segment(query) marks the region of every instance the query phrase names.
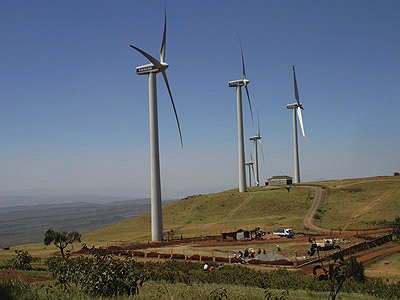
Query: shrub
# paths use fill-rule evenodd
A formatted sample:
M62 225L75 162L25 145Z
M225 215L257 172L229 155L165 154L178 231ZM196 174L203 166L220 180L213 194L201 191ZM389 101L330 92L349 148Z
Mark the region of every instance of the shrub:
M353 278L357 281L360 282L365 282L366 278L365 277L365 269L362 262L358 262L355 257L352 256L347 263L345 273L346 271L346 276L350 278L352 277Z
M104 251L99 251L92 257L81 257L74 259L63 259L59 257L54 257L48 260L48 266L53 276L57 280L57 284L65 288L69 288L72 284L86 293L100 296L133 295L137 293L147 277L141 272L143 268L137 268L137 264L133 259L128 257L124 260L113 259L113 257L104 253Z
M393 223L393 236L397 239L399 240L400 238L400 216L399 216L397 217L396 217L394 222Z
M16 257L11 260L10 262L12 266L14 269L23 270L31 270L32 268L31 263L35 260L33 256L30 255L27 251L21 250L15 250Z

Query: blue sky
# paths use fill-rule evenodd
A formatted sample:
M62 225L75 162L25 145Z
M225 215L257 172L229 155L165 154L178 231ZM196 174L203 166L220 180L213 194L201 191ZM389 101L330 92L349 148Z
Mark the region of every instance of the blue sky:
M147 197L150 191L149 168L148 99L147 77L135 75L135 67L148 61L127 46L132 43L158 58L163 30L163 8L167 8L167 42L166 59L170 66L167 72L182 128L185 149L180 148L179 136L165 85L158 75L158 92L162 186L164 199L234 188L238 186L236 105L235 90L227 86L228 81L241 78L240 38L243 47L253 109L259 116L265 160L261 175L262 181L273 175L293 175L292 115L284 106L295 101L291 69L295 63L307 139L299 143L302 181L387 175L400 169L399 112L400 79L399 1L108 1L3 1L0 5L0 68L0 191L1 195L80 194L131 197ZM258 128L252 127L248 106L244 101L245 137L253 136ZM251 145L247 140L247 156Z

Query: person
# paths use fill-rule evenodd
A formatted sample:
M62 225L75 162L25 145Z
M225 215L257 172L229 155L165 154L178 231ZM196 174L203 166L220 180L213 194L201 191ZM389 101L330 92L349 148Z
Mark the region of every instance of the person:
M209 270L211 272L213 272L215 269L214 265L213 267L212 265Z
M206 270L207 272L209 265L207 263L205 263L203 268L205 272Z
M218 267L218 270L222 270L224 268L224 264L220 264Z
M277 251L281 252L279 251L281 251L279 244L276 245Z
M249 254L249 252L247 248L244 253L244 258L248 258Z

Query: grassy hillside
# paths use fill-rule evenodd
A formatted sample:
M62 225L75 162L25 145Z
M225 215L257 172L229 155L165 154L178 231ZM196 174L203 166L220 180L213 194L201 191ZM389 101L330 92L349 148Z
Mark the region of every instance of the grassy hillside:
M241 228L253 229L258 226L267 230L272 230L284 226L288 226L298 230L303 230L302 219L309 208L313 198L313 190L306 188L292 188L290 192L283 188L270 189L262 188L253 188L247 193L239 193L236 189L214 194L191 196L163 207L164 231L173 230L180 236L181 233L185 237L204 235L212 235ZM107 227L85 235L84 239L87 244L112 243L151 240L150 227L150 213L142 216L117 224Z
M295 230L300 231L304 230L302 222L304 216L310 207L314 197L314 190L304 187L293 187L290 192L283 188L261 188L251 188L249 193L239 193L236 189L213 194L190 196L163 207L164 231L173 230L179 236L190 237L204 235L213 235L242 228L247 229L252 229L258 226L267 231L273 230L280 227L291 227ZM312 183L326 188L328 194L318 214L319 219L315 219L314 223L328 229L342 229L353 230L370 229L388 226L388 222L393 221L396 216L400 215L400 177L375 177L368 178L328 181ZM151 240L150 213L85 234L82 241L88 245L105 246L124 243L141 242ZM45 246L41 244L32 244L19 247L25 249L38 256L44 257L57 249L53 246ZM4 251L0 249L0 258L13 255L13 251ZM75 249L81 246L76 244Z
M392 177L379 177L355 179L340 180L320 182L317 184L327 187L328 191L328 196L323 204L319 213L320 220L315 220L315 224L327 229L358 230L388 227L389 222L393 221L395 217L400 215L400 177Z

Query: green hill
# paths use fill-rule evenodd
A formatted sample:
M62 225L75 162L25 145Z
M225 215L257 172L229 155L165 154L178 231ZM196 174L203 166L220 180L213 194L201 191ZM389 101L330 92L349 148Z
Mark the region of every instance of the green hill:
M163 207L163 213L164 231L173 230L177 234L186 237L205 235L212 235L241 228L253 229L258 226L268 231L284 226L291 227L296 230L303 230L302 219L311 205L314 193L312 189L302 187L294 188L289 192L284 188L251 188L248 193L239 193L236 189L214 194L190 196ZM114 243L151 240L150 213L118 224L107 227L85 235L84 239L87 244Z
M247 229L253 229L257 226L268 232L281 227L290 227L297 231L304 231L303 218L310 207L314 197L314 189L298 186L289 191L284 187L278 188L254 187L247 193L239 193L236 189L213 194L190 196L172 203L163 207L163 213L164 231L173 230L177 236L190 237L205 235L213 235L242 228ZM314 182L310 184L324 187L327 195L314 220L314 224L329 229L339 229L356 230L380 228L389 226L396 216L400 215L400 177L375 177L367 178ZM129 243L151 241L150 213L147 214L85 234L81 241L89 246L105 246ZM27 249L35 255L44 257L57 248L51 246L46 247L42 243L21 246L17 248ZM76 244L73 249L81 247ZM0 249L0 259L3 253Z
M317 219L314 223L319 226L330 229L355 230L372 229L385 227L389 227L391 222L400 214L400 177L394 176L389 177L379 177L328 181L315 183L327 188L328 195L319 212L320 220Z
M163 207L163 213L164 231L172 230L179 236L190 237L204 235L213 235L242 228L252 229L258 226L267 231L273 230L280 227L290 227L298 231L304 230L302 221L314 198L314 191L306 187L297 186L292 188L289 193L286 188L269 188L265 187L253 188L247 193L239 193L236 189L213 194L191 196ZM313 182L312 185L318 185L326 188L326 197L315 219L315 224L328 229L358 230L388 227L395 217L400 214L400 177L379 177ZM150 213L118 224L112 225L85 235L84 240L89 244L117 244L121 243L151 240Z

